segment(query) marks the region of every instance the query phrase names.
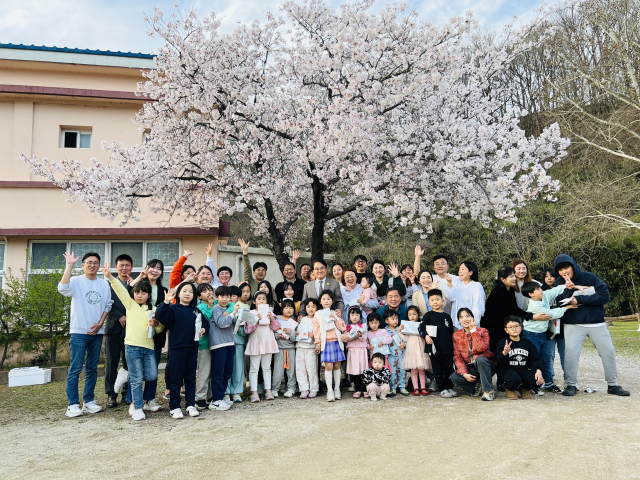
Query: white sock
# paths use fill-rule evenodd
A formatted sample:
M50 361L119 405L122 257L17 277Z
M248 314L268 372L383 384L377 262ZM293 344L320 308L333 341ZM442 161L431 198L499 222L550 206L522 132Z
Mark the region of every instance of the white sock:
M335 370L333 370L334 390L338 390L340 386L341 374L341 370L339 369Z
M331 371L325 370L325 379L328 391L333 391L332 384L333 372Z

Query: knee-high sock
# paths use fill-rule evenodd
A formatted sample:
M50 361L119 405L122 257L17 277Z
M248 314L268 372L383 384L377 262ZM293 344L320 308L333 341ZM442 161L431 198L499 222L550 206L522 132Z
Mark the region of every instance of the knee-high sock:
M411 377L414 390L418 390L419 389L418 376L418 369L412 369L411 372ZM424 375L422 379L423 381L423 388L424 386Z
M418 373L422 387L423 389L427 389L426 380L425 370L423 368L422 370L418 370Z
M335 369L334 371L333 369L333 374L334 390L339 390L340 388L341 374L341 370L339 369Z
M325 379L327 387L327 391L330 392L333 390L332 384L333 372L325 369Z

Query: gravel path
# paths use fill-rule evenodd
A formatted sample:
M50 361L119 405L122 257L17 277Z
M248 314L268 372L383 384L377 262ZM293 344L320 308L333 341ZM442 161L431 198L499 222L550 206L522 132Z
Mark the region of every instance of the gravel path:
M620 383L632 392L632 397L621 398L607 395L599 356L587 352L581 359L579 388L594 387L599 391L570 398L548 394L530 401L507 401L503 393L492 403L465 396L455 399L399 397L386 401L354 400L347 391L343 400L329 405L323 397L316 400L278 399L274 402L237 406L226 412L205 412L197 419L171 420L166 411L149 415L144 423L129 420L124 409L73 419L63 417L64 405L42 418L30 418L26 415L12 416L5 410L0 416L0 468L2 479L98 478L248 478L361 478L365 477L442 478L640 478L640 361L623 359L618 362Z

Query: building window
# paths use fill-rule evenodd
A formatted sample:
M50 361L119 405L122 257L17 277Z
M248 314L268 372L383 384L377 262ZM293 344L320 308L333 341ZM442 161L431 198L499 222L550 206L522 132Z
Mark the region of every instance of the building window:
M171 269L173 264L180 257L179 242L165 242L161 243L153 242L154 243L149 242L147 245L147 261L154 259L160 259L164 264L166 269Z
M67 242L56 242L54 243L36 243L32 244L30 267L34 269L45 269L52 268L56 261L56 259L60 267L64 262L63 254L67 251Z
M85 130L74 130L62 129L61 140L61 148L82 148L91 149L91 142L92 132Z

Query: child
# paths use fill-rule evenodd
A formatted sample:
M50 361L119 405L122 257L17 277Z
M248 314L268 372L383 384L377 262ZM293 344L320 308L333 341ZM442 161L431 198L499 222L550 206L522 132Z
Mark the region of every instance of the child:
M298 324L293 320L295 312L295 305L293 300L287 298L281 302L282 314L279 318L281 333L276 332L275 335L279 350L274 357L272 383L272 394L277 398L284 374L284 370L287 369L287 389L283 396L290 399L295 393L297 384L295 373L295 331Z
M509 337L500 340L496 348L496 359L499 372L503 378L508 400L518 400L516 392L519 388L522 399L532 399L531 390L537 390L538 386L544 383L543 377L540 369L542 365L540 356L535 346L530 340L521 337L522 325L520 317L509 315L504 320L505 330Z
M389 334L393 342L389 345L390 351L388 358L391 373L389 398L395 396L397 388L404 396L410 394L406 389L406 380L405 382L406 372L402 367L402 363L405 351L406 343L407 338L398 331L398 326L399 318L397 312L392 310L385 310L383 318L387 325L385 329Z
M449 314L444 312L444 298L441 290L433 289L428 292L428 302L432 309L424 315L419 330L420 334L425 338L426 345L425 350L429 355L433 371L441 397L446 398L458 397L458 393L453 390L453 384L449 377L454 373L454 354L452 336L454 331L453 322ZM428 389L421 389L422 395L429 395ZM428 335L430 330L432 335Z
M372 287L373 283L374 285L373 275L367 273L361 278L360 284L363 290L358 301L357 302L366 304L372 300L376 299L377 297L376 291ZM366 314L368 315L372 312L371 308L365 306L363 308Z
M367 322L368 328L367 337L370 361L371 361L375 349L383 346L384 345L390 345L393 341L388 332L384 329L380 330L379 328L381 323L380 317L376 312L372 312L367 318ZM389 368L387 361L387 368Z
M319 302L314 297L307 300L305 308L307 316L302 317L296 331L296 365L295 369L297 382L300 389L300 399L316 398L319 390L319 385L317 355L313 335L313 321L316 313L320 306Z
M182 419L180 390L184 381L185 388L185 400L187 413L192 417L198 417L199 413L195 406L195 390L198 349L198 340L208 332L209 325L207 321L202 321L202 314L196 307L197 301L195 284L188 282L184 282L170 290L165 296L164 302L157 309L155 318L169 330L169 345L171 356L170 413L173 419ZM179 301L175 304L171 304L176 296Z
M354 385L355 392L352 398L360 398L364 389L361 376L363 371L368 368L366 325L363 319L360 307L356 305L349 308L348 313L348 317L349 323L342 337L343 342L347 344L347 367L346 371ZM351 334L355 331L355 337Z
M368 395L372 401L377 401L377 397L379 394L381 400L385 400L390 390L389 381L391 374L390 370L385 367L385 356L380 353L374 353L372 359L372 367L365 370L362 374L362 380L367 390Z
M239 299L242 295L242 290L237 286L232 286L230 287L232 292L231 297L231 301L230 303L235 305L238 301Z
M313 330L316 349L316 353L321 353L321 360L325 365L325 379L327 387L327 401L330 402L341 399L340 383L341 375L340 363L346 359L343 352L344 346L339 332L344 332L346 328L344 321L336 316L332 308L334 301L333 293L329 290L324 290L320 296L320 304L323 309L316 312L313 322Z
M215 292L218 303L212 309L208 338L211 358L211 387L212 395L209 410L227 411L232 403L224 400L224 393L233 372L235 351L233 329L235 315L239 307L234 307L231 312L227 311L231 298L232 291L230 287L222 285L217 288Z
M196 384L196 392L195 396L197 409L202 410L208 407L208 402L211 398L211 384L210 380L211 366L211 353L209 349L209 337L204 335L199 339ZM209 322L211 318L214 301L214 290L210 283L201 283L196 288L196 293L200 302L197 307L201 312L205 320Z
M157 379L157 366L155 359L153 336L149 337L148 327L154 327L154 333L159 333L165 328L149 315L155 310L151 302L151 285L147 282L136 283L129 293L121 282L114 278L109 268L109 264L105 264L102 269L103 274L110 282L114 291L126 309L127 323L125 342L125 355L128 361L129 385L133 401L130 410L130 414L135 421L145 420L146 416L143 411L143 382L150 382ZM145 383L146 390L149 383Z
M273 334L270 330L274 332L278 330L280 326L275 315L269 311L268 316L269 324L260 324L252 325L247 322L244 326L244 330L248 337L245 352L245 356L250 356L250 370L249 377L251 393L251 402L256 403L260 401L258 393L258 372L261 366L262 369L265 386L271 387L271 362L273 354L278 353L278 347ZM251 312L260 320L262 318L257 309L259 305L268 305L267 294L262 291L257 291L254 296L254 301L255 309ZM265 395L265 400L274 400L271 390L267 389Z
M567 310L578 308L569 304L563 307L551 308L550 306L558 296L567 288L563 285L544 291L538 282L526 282L521 288L521 292L523 296L529 298L527 307L527 311L535 314L540 313L551 315L551 320L555 320L561 318ZM537 349L541 356L542 360L542 371L545 382L543 386L544 391L550 392L561 393L561 389L553 384L553 370L551 361L551 357L548 350L546 333L549 326L549 320L543 321L528 320L524 322L524 330L523 337L531 341ZM585 294L586 287L580 286L575 286L575 288Z
M245 346L247 338L244 328L240 328L234 335L234 342L235 350L233 372L225 393L225 401L230 394L231 400L235 403L242 403L241 395L244 389L245 367ZM251 288L249 283L245 282L236 287L240 291L239 298L236 304L239 308L236 312L236 316L240 314L240 310L250 310L251 296Z
M419 388L422 384L422 389L428 392L425 371L431 369L431 363L428 356L425 352L425 341L421 336L413 335L406 335L406 347L402 362L402 368L411 371L411 378L413 386L413 395L418 397L421 393ZM413 305L408 308L408 317L409 321L416 322L420 322L420 311L417 306ZM399 333L405 328L401 325L398 329Z

